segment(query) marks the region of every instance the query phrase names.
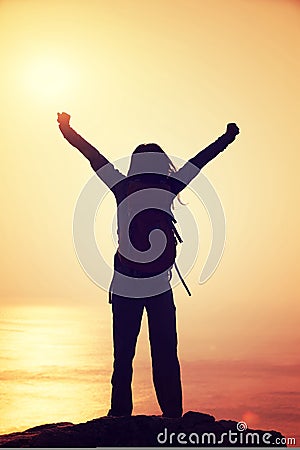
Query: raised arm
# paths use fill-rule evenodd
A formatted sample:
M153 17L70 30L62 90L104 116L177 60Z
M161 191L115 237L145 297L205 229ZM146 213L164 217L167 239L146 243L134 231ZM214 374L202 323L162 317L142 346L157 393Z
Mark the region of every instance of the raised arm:
M70 115L64 112L62 113L57 113L58 117L57 120L59 124L59 128L64 137L70 144L76 148L89 160L92 167L97 174L107 186L111 189L120 181L126 177L118 171L99 151L78 134L75 130L71 128L69 123L70 119Z
M64 113L58 113L57 112L58 116L57 120L59 124L59 128L64 137L69 143L80 151L90 162L94 170L97 170L109 162L99 151L78 134L75 130L71 128L69 123L70 119L70 114Z
M227 126L226 132L222 135L214 142L204 149L200 151L197 155L193 157L181 168L173 175L174 179L174 188L173 192L177 194L179 192L186 186L190 183L190 182L200 171L203 167L213 159L220 153L231 143L235 140L235 138L239 133L239 129L235 123L229 123Z
M239 133L239 129L235 123L229 123L227 126L226 132L217 139L217 140L201 151L194 157L190 159L190 162L196 166L201 170L205 165L213 159L221 152L231 143L235 140L235 138Z

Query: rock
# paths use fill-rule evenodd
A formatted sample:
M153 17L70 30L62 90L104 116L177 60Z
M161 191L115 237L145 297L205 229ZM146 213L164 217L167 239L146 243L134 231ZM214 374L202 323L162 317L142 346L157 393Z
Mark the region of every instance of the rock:
M132 447L144 447L161 446L176 447L185 446L208 447L212 446L227 447L286 447L281 444L283 436L279 432L247 429L243 431L239 431L237 422L226 420L216 421L213 416L199 412L189 411L180 418L171 419L158 416L150 416L142 415L116 418L112 417L103 417L79 424L73 424L67 422L37 426L23 432L8 434L0 436L0 447L46 447L50 448L61 447L65 448L125 446Z

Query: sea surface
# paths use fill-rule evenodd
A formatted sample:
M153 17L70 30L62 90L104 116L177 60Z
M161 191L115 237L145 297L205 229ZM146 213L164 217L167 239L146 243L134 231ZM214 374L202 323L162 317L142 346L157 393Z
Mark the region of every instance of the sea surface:
M48 423L65 422L80 423L105 415L109 409L112 360L111 314L108 304L106 308L49 306L9 306L1 308L0 331L0 409L1 413L0 434L24 430L34 426ZM218 419L244 420L250 428L275 429L290 437L297 439L296 443L300 446L300 397L299 364L265 363L261 360L233 360L181 358L182 378L184 390L184 409L201 411L213 415ZM145 319L134 364L134 378L133 383L135 414L161 414L155 398L151 377L151 369Z

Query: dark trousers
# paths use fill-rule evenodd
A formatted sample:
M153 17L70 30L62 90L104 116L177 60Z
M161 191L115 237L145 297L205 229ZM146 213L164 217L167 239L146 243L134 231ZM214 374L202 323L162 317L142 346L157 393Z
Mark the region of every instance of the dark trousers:
M151 349L153 380L158 402L165 417L180 417L182 413L182 396L179 361L177 355L176 309L174 304L172 290L159 295L144 299L129 299L112 294L114 358L114 366L112 378L112 392L110 416L131 415L133 407L131 386L133 369L132 365L138 336L140 329L144 307L146 308L148 319L149 336Z

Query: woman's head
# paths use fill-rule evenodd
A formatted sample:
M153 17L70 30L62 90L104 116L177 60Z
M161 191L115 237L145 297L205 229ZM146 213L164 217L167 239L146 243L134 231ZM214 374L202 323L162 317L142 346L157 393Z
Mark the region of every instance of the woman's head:
M135 174L146 173L154 173L166 175L169 175L176 172L176 168L170 159L167 155L158 144L152 143L139 145L133 152L131 158L128 174L130 176Z

